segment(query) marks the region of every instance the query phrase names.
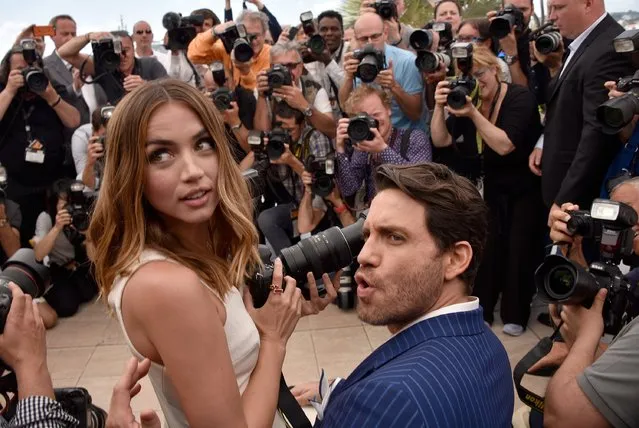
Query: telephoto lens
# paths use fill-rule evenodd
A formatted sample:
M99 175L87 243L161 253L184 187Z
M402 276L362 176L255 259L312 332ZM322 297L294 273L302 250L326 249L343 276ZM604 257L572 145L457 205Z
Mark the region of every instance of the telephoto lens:
M498 12L496 16L490 24L489 29L490 34L494 37L501 39L505 38L511 32L511 28L515 27L517 31L523 31L523 23L524 19L522 11L518 8L512 5L508 5Z
M620 79L617 83L617 89L626 93L619 97L609 99L598 107L596 113L599 122L605 125L604 131L608 133L616 133L632 121L634 115L639 114L639 70L632 76Z
M370 128L378 128L379 124L377 120L365 113L360 113L350 119L347 131L348 137L355 143L368 140L374 140L374 135Z
M535 47L540 54L547 55L558 50L561 44L562 39L560 33L553 31L540 35L535 41Z
M411 47L417 51L423 50L427 50L431 49L433 41L432 31L428 30L419 29L412 32L409 39L409 43Z
M243 63L249 62L253 56L253 50L250 44L244 39L240 38L235 41L233 46L233 50L234 54L236 60Z
M282 250L280 256L283 265L284 275L290 276L296 280L305 298L310 300L310 292L305 286L307 273L311 271L315 278L321 278L322 274L333 272L350 265L361 250L364 244L362 233L362 228L368 212L364 211L360 216L357 222L344 228L333 227L301 241L297 244ZM264 270L256 273L247 282L253 298L255 307L261 307L265 303L269 293L273 278L273 265L266 265ZM317 287L321 286L320 280Z
M417 68L421 71L427 73L432 73L436 71L440 68L443 63L447 70L450 65L451 60L449 56L443 53L437 52L434 53L429 51L422 51L417 53L417 56L415 62Z
M49 80L43 71L35 67L28 67L22 71L23 76L27 86L29 90L35 93L41 93L45 92L49 84Z
M7 317L11 306L12 298L11 290L8 288L9 282L15 283L24 293L29 295L33 298L37 298L42 296L48 288L50 284L50 276L49 269L41 263L36 261L34 251L31 249L21 248L8 259L2 267L2 272L0 272L0 333L3 332Z

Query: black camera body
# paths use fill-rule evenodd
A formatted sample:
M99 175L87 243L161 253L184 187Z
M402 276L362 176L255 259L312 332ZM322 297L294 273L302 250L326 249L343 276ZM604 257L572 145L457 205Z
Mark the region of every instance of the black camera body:
M362 112L357 114L350 119L347 131L348 136L352 144L357 144L360 142L374 139L374 135L370 128L379 128L379 121L375 119L366 113Z
M389 20L392 18L398 18L398 13L397 6L394 0L378 0L372 5L376 12L381 18L385 20Z
M211 94L211 98L217 109L222 112L231 109L231 103L236 101L235 93L226 87L220 87Z
M321 158L317 158L313 155L309 155L304 162L305 170L313 175L313 179L312 190L313 194L324 198L330 195L334 187L335 165L334 154L329 154L328 156Z
M56 401L60 403L65 412L74 417L79 422L78 427L83 428L96 428L105 427L107 417L107 413L102 409L93 405L92 398L87 389L80 387L72 387L70 388L56 388L54 391Z
M551 23L547 23L530 34L530 41L534 42L536 48L539 53L546 55L556 51L560 48L562 41L562 37L558 28Z
M410 46L416 51L417 55L415 62L416 67L421 71L425 73L433 73L440 69L443 64L448 69L451 63L450 53L447 51L453 39L452 30L452 26L449 22L441 23L429 22L424 29L416 30L412 33L409 39ZM439 32L439 41L436 52L431 51L434 40L434 32Z
M91 42L92 49L95 65L97 69L104 72L113 73L119 71L120 64L121 42L112 38L104 38L99 40Z
M631 288L617 265L623 260L628 260L632 257L634 232L632 228L636 225L638 217L633 208L623 203L595 198L590 211L575 211L570 213L571 218L567 224L568 231L572 234L592 238L599 244L601 261L593 263L587 269L560 255L548 255L535 274L535 281L541 300L549 303L580 304L589 307L600 288L608 288L604 310L604 324L606 333L616 334L626 319L625 315L628 307Z
M280 64L275 64L271 69L267 70L266 74L268 79L268 83L269 89L268 93L271 94L273 89L277 89L283 86L291 86L293 82L292 76L288 68Z
M309 38L305 44L310 50L313 54L318 55L322 54L326 48L326 44L325 41L321 35L317 34L316 28L312 12L308 11L301 14L300 19L303 31Z
M452 25L450 22L441 22L429 21L424 27L425 30L430 30L439 34L439 41L438 46L439 50L448 49L454 40Z
M356 77L360 78L365 83L370 83L374 81L379 73L386 68L386 60L384 52L377 49L372 45L370 44L365 46L361 49L357 49L353 51L353 58L359 60L360 62L357 68Z
M604 131L608 133L616 133L632 121L634 115L639 114L639 70L637 70L634 75L621 78L617 81L617 90L625 94L616 98L611 98L598 107L596 113L598 119L604 126Z
M452 56L462 74L459 76L450 80L449 87L450 91L447 97L447 102L449 106L455 109L461 109L467 102L466 97L470 96L475 104L479 97L479 86L477 80L472 76L473 54L473 45L470 43L454 43L451 47Z
M489 29L490 34L498 39L502 39L509 35L513 26L518 34L519 33L523 32L525 28L523 12L515 6L511 5L507 5L501 10L497 12L496 16L490 24Z
M68 201L67 205L65 206L65 210L71 215L72 223L76 230L82 232L88 229L90 221L90 217L91 201L85 196L84 191L85 186L82 182L78 181L72 183L69 190Z
M249 131L248 143L254 153L257 160L265 159L276 160L280 158L286 149L285 144L289 145L293 142L289 131L279 127L275 127L270 131L265 132L261 131ZM264 138L268 138L268 144L265 143Z
M245 26L242 24L235 24L228 27L221 33L217 34L217 35L221 40L226 51L230 56L233 51L236 60L240 62L249 62L253 56L253 51L250 38L246 32Z
M306 285L306 276L308 272L312 272L315 278L320 278L323 273L333 272L350 265L361 250L364 244L362 233L362 228L368 212L366 211L361 214L356 223L341 229L337 227L333 227L301 241L295 245L281 250L280 256L283 265L284 275L289 275L295 279L305 299L310 300L310 291ZM258 308L264 305L270 292L270 286L273 282L273 265L266 263L264 268L254 273L247 283L253 299L254 306ZM326 293L320 280L317 284L320 296Z
M163 16L162 23L168 34L168 41L166 48L171 51L186 51L190 43L196 36L196 26L202 26L204 20L203 16L195 15L183 17L181 14L173 12L168 12Z
M36 42L32 39L25 39L20 41L23 57L28 66L21 71L24 78L26 87L30 91L36 93L43 93L47 88L49 84L49 80L43 70L42 61L36 49Z

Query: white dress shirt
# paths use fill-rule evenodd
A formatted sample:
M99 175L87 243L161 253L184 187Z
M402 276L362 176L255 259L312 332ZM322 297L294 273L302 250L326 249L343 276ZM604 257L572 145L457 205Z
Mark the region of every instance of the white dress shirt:
M478 297L469 296L467 301L460 303L447 306L441 308L434 311L430 312L415 320L398 331L394 334L391 338L397 335L420 322L425 320L444 315L475 310L479 308L479 301Z
M597 20L576 38L573 40L569 46L570 52L563 66L560 75L560 78L567 67L574 55L581 45L589 35L603 20L607 15L605 11Z

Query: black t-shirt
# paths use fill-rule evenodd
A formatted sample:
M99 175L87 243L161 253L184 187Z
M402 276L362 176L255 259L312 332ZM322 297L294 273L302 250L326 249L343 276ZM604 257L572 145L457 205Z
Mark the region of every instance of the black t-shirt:
M22 221L22 217L19 205L11 200L4 200L5 208L5 212L7 220L10 226L15 229L20 230L21 225ZM0 246L0 266L6 262L8 258L1 245Z
M235 96L239 111L240 120L244 127L249 130L253 130L253 124L256 107L256 100L252 92L238 85L235 90ZM247 154L240 146L236 138L229 125L225 124L225 127L229 136L229 140L231 144L231 152L238 164Z
M96 81L102 88L105 92L109 103L115 105L125 94L123 86L124 75L120 72L110 73L106 73L96 66L96 77L100 76ZM150 57L134 58L134 67L132 73L134 75L139 75L143 80L148 81L154 80L168 76L165 68L156 58Z
M7 196L12 199L25 195L41 191L57 179L63 177L64 147L64 126L54 109L50 107L44 99L37 95L27 100L23 95L34 95L30 94L19 93L12 100L0 123L0 163L6 168L8 175ZM28 145L28 138L26 129L27 123L30 128L31 138L39 140L44 147L44 160L42 164L25 161L25 151ZM0 91L4 90L4 86L0 84Z
M535 98L528 89L520 85L510 84L507 90L498 114L495 126L505 131L515 148L512 152L504 156L498 154L490 148L487 144L483 143L483 169L486 187L494 185L507 190L519 191L527 189L535 183L536 178L528 168L528 158L542 132L540 120ZM458 118L451 115L447 120L447 127L453 139L453 146L463 146L463 152L471 161L461 162L471 173L476 173L478 155L477 134L476 128L471 120L467 118Z

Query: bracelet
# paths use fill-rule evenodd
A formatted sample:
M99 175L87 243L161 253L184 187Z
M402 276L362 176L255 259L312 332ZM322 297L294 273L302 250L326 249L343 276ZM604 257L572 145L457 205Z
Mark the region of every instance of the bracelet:
M231 126L231 130L235 131L239 130L242 126L243 125L241 121L240 123L234 126Z
M333 207L333 209L336 214L341 214L347 211L348 209L347 205L343 203L339 206L337 206Z
M59 95L57 100L51 105L50 106L51 108L55 108L61 101L61 96Z

